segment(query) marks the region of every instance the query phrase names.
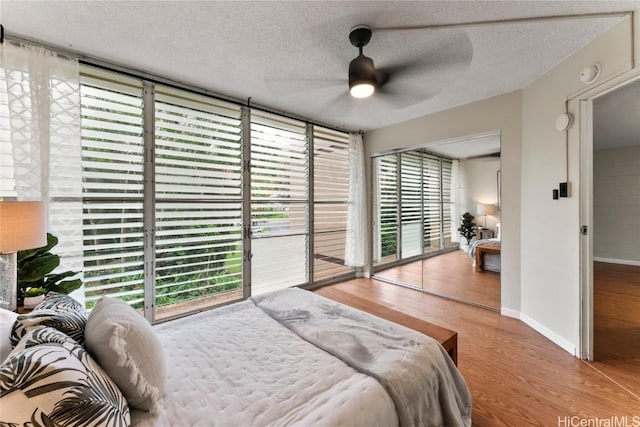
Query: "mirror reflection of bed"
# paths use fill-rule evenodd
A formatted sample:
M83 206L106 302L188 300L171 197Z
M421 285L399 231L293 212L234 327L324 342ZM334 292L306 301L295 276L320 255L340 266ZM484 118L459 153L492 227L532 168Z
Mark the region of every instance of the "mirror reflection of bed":
M428 145L422 148L378 155L372 158L372 172L374 187L373 253L375 277L382 280L419 289L429 293L494 310L500 310L500 182L500 134L493 134ZM469 242L458 232L462 216L466 211L475 216L473 230L476 235Z

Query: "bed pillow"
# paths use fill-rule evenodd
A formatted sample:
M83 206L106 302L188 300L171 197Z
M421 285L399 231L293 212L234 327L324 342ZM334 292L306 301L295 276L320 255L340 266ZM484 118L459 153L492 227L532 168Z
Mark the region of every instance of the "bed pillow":
M0 363L5 360L8 354L11 352L12 346L10 339L13 324L18 316L18 314L14 312L4 309L0 308Z
M85 313L85 309L80 303L70 296L66 294L65 294L52 291L48 292L43 301L34 308L34 310L47 309L53 309L69 311L74 311L82 313Z
M105 371L119 387L131 407L151 412L155 414L159 412L161 400L165 392L166 370L163 350L148 321L124 301L103 297L96 304L89 314L85 335L87 349Z
M122 427L130 425L130 414L126 400L118 388L90 356L87 351L74 340L56 329L39 325L28 329L20 342L0 367L0 405L3 409L0 415L0 425L83 426L115 426Z
M82 312L53 309L40 309L24 315L19 315L13 325L10 338L11 343L14 347L26 333L27 329L39 325L46 326L54 328L66 334L70 337L77 341L80 345L84 345L84 335L87 318L86 313Z

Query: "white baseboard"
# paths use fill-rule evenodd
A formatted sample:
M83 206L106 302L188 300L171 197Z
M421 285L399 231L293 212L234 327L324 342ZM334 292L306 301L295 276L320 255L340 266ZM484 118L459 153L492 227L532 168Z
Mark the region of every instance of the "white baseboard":
M501 315L517 319L521 319L521 315L520 311L508 308L502 307L500 313L501 311Z
M621 264L625 265L640 266L640 261L630 260L624 260L608 258L598 257L593 257L594 261L608 263Z
M577 356L577 349L576 345L568 341L559 335L538 322L537 321L522 313L520 313L520 319L525 323L538 332L553 342L560 347L574 356Z

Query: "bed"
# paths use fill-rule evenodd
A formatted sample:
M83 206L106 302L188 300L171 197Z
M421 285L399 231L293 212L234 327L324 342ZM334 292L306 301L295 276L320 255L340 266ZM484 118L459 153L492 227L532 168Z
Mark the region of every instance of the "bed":
M104 425L125 425L156 426L422 426L471 426L471 397L464 380L445 350L433 339L406 328L300 289L287 289L251 298L245 301L154 326L144 325L136 336L133 324L146 321L134 311L129 325L125 312L131 308L119 300L103 299L88 316L84 337L89 354L93 356L105 373L104 381L113 380L129 403L126 409L117 396L112 399L113 418L121 416L119 423ZM100 345L119 354L112 360L101 356ZM8 401L5 394L0 401L3 421L13 421L5 418ZM3 369L26 338L22 339L3 364ZM116 370L126 368L126 375ZM104 322L118 325L105 327Z
M477 240L469 247L468 254L473 261L473 265L477 271L483 271L485 270L499 273L501 270L501 256L500 252L501 248L501 242L499 238L493 238L491 239L481 239Z

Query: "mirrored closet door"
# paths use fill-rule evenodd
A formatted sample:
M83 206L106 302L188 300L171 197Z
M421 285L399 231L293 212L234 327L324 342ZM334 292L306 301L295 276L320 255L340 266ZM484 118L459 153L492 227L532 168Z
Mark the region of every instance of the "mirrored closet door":
M410 150L372 157L373 197L373 247L374 277L389 282L415 288L441 296L496 310L500 309L500 248L499 217L500 141L499 134L450 143L431 145L427 148ZM465 212L472 216L467 229L462 225Z

